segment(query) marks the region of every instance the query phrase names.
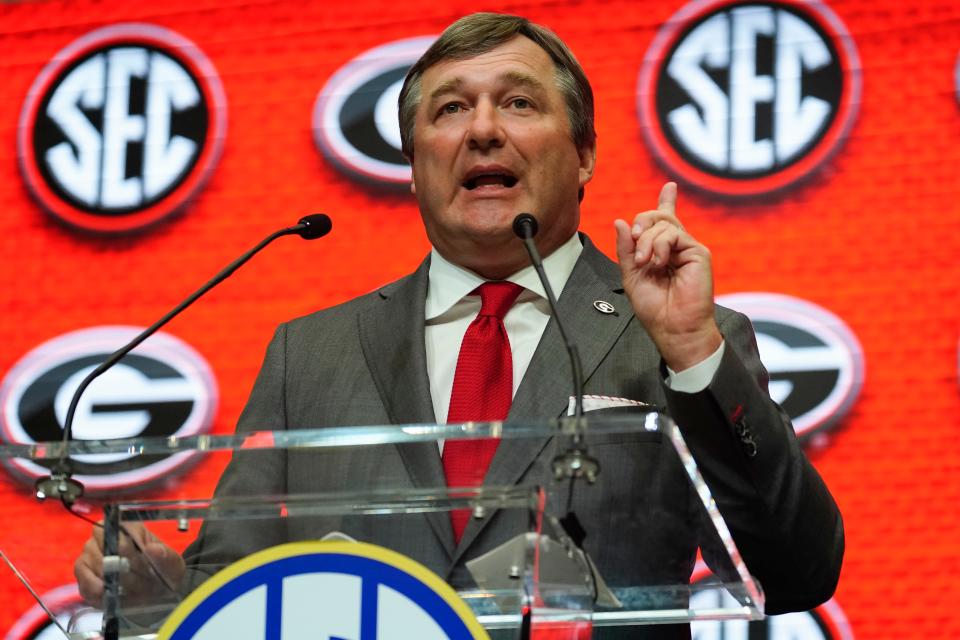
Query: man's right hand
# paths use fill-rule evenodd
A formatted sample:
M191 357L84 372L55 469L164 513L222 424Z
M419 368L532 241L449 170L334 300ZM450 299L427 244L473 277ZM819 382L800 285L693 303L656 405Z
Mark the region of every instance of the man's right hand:
M698 364L717 351L723 341L714 315L712 262L709 250L686 231L676 215L677 185L668 181L661 190L657 208L635 215L632 226L623 220L615 221L617 236L617 251L625 293L631 302L635 314L657 347L667 366L677 373Z
M154 597L169 595L169 590L156 575L150 564L163 576L167 583L175 589L179 587L185 573L185 565L182 557L153 534L144 525L137 523L123 523L124 530L135 539L143 554L137 550L127 535L120 535L119 555L129 560L130 568L120 576L124 602L137 603L147 601ZM86 542L80 555L75 562L74 571L80 594L87 603L96 607L101 607L104 589L103 570L103 527L94 527L92 535ZM144 554L149 558L150 563L144 558Z

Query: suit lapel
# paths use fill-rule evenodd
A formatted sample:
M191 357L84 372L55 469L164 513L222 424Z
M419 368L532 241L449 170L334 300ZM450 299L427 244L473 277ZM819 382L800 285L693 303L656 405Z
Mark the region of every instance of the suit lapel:
M623 291L618 267L596 249L586 236L581 236L584 242L583 252L569 278L558 301L558 313L562 316L565 328L580 351L585 385L633 317L632 309ZM515 396L508 419L514 421L548 420L565 414L573 388L569 358L555 320L551 318ZM504 440L498 449L485 478L486 485L512 485L518 482L547 444L550 438L536 439ZM454 558L454 562L493 518L489 517L482 520L470 519ZM617 311L617 315L600 313L592 304L598 300L610 302Z
M558 301L558 309L568 333L579 351L585 384L622 333L633 316L632 309L623 293L619 272L614 264L604 256L584 237L584 249ZM555 320L551 318L514 399L510 414L510 420L535 419L548 419L565 414L569 398L573 393L572 374L568 356ZM594 306L594 301L607 301L617 309L617 315L600 313Z
M429 258L410 276L379 290L380 300L366 313L360 314L358 319L361 344L365 359L392 423L399 424L435 423L426 364L424 329L424 308L428 282ZM433 442L397 445L398 450L414 485L419 488L436 488L445 486L445 478L437 445ZM427 519L448 554L453 553L454 539L449 517L446 513L426 513Z
M387 412L393 422L397 424L427 423L435 421L430 394L426 365L424 337L424 308L428 279L427 275L429 264L428 259L410 276L385 287L378 292L380 300L358 316L359 332L363 353Z

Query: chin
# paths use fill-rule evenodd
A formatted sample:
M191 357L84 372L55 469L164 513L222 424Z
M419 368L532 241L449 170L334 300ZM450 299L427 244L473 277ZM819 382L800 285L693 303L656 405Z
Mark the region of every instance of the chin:
M495 206L473 206L466 211L461 219L461 226L464 232L472 234L487 233L496 235L506 230L510 231L514 218L524 210L514 205L504 205L498 202Z

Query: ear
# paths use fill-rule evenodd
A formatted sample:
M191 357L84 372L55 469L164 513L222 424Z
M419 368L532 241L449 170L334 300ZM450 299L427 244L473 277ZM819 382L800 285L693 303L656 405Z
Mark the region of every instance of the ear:
M413 168L413 159L412 155L405 154L404 152L403 156L410 166L411 168L411 179L410 190L411 194L416 195L416 189L414 173Z
M579 165L579 185L582 189L587 183L591 181L594 172L596 161L596 143L578 148Z

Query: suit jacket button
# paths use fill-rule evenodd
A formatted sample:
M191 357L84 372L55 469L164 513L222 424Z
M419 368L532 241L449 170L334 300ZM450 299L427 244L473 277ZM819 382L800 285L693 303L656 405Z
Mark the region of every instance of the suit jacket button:
M734 424L734 428L744 448L746 455L751 458L755 457L758 452L758 444L745 420L741 419Z

